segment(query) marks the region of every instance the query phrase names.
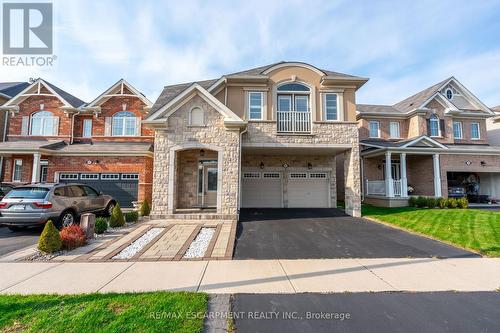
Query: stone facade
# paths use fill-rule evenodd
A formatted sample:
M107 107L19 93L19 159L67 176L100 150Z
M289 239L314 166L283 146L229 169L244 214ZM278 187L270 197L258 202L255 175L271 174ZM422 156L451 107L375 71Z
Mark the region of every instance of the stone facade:
M177 160L180 152L191 149L199 152L200 149L217 151L218 159L218 176L217 213L229 216L237 217L239 194L238 186L239 180L240 150L240 136L239 129L229 129L224 126L223 116L201 97L198 95L192 98L168 117L168 125L166 129L156 129L155 134L155 148L153 194L153 215L159 217L174 213L179 188L176 179L176 170ZM204 126L190 126L189 115L191 109L196 106L201 107L204 112Z

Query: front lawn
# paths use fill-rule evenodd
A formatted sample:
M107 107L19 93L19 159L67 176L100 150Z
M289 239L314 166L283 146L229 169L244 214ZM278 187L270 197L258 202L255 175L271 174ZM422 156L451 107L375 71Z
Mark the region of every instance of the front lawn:
M496 257L500 257L500 213L496 212L474 209L423 209L407 207L401 208L387 208L364 205L361 212L363 216L372 218L445 241L461 247L471 249L488 256Z
M207 295L200 293L184 293L155 292L154 293L120 294L91 294L62 296L54 295L32 295L28 296L14 295L0 295L0 332L133 332L203 332L203 317L207 308Z

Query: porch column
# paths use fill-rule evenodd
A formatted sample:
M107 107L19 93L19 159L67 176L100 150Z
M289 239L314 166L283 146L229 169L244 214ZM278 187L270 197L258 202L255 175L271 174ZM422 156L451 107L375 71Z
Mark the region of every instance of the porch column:
M392 169L391 162L392 164L391 156L391 152L387 151L385 155L385 179L386 197L394 197L394 191L392 175Z
M441 186L440 171L439 154L434 154L433 157L433 161L434 181L434 189L435 197L441 197Z
M402 190L401 195L404 199L408 197L408 192L407 187L408 189L407 174L406 157L406 153L401 153L400 156L401 177L401 184Z
M34 153L33 155L33 159L32 178L32 183L36 183L40 181L40 174L41 164L40 162L41 158L41 154L39 153Z

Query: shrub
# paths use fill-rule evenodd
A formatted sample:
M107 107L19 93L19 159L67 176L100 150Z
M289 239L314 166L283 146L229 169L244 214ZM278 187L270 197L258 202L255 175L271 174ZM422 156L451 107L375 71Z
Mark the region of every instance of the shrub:
M416 207L417 205L417 198L413 196L411 196L410 198L409 196L408 203L410 207Z
M95 222L95 226L94 230L96 234L101 234L105 232L108 228L108 222L106 218L102 217L97 217Z
M456 199L454 198L448 198L447 201L447 207L452 209L457 208L458 204Z
M51 253L60 250L62 245L62 241L59 232L50 219L46 224L39 238L38 245L39 250L47 253Z
M141 216L149 216L151 210L149 204L147 200L144 200L140 208L140 212L139 212Z
M132 212L125 213L125 221L130 223L134 223L138 221L139 215L137 211L130 211Z
M467 198L463 197L457 200L457 204L458 208L464 209L468 208L468 202Z
M112 212L109 222L109 226L114 228L123 226L125 224L125 220L119 204L117 203Z
M437 203L437 199L432 197L428 197L427 200L427 204L426 204L429 209L432 209L436 207Z
M60 234L62 241L63 248L71 250L84 245L86 242L86 237L85 233L81 227L77 225L69 225L71 226L65 227L61 230Z
M447 199L442 197L437 199L438 203L438 205L441 209L445 209L447 206Z
M417 196L416 202L416 206L420 208L426 207L427 203L427 199L425 197L419 196L418 198Z

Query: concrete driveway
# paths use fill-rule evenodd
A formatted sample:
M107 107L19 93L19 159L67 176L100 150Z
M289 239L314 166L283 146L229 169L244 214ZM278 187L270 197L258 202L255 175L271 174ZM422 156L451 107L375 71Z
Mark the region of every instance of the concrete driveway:
M3 256L7 254L24 248L35 244L38 242L38 238L42 231L42 228L29 228L24 230L16 231L10 231L7 227L1 226L0 229L0 256Z
M474 257L478 255L443 243L363 219L348 216L342 211L338 209L243 209L238 225L234 259L296 259L331 258L402 258L411 257L415 258L436 257L444 258L457 257Z

